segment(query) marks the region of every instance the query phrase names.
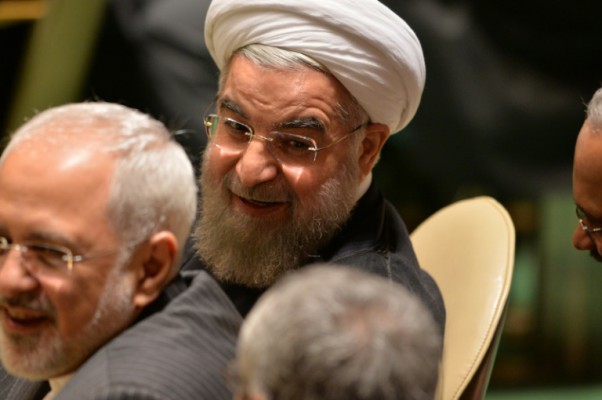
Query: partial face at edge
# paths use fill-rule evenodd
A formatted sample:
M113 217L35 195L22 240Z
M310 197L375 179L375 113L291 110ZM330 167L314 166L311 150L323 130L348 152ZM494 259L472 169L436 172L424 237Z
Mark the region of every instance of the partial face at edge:
M586 216L584 223L591 227L602 227L602 131L592 129L587 120L580 130L575 149L573 172L573 194L576 204L585 212ZM602 231L591 234L583 231L577 223L573 237L573 244L577 249L589 251L598 261L602 261Z

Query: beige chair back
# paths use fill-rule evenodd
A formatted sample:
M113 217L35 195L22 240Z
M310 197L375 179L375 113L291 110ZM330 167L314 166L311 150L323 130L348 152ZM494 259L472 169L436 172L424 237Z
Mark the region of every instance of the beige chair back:
M445 400L460 399L484 399L503 325L514 266L515 232L513 222L504 207L492 198L483 196L456 202L440 210L428 218L412 232L411 239L421 267L431 274L439 286L446 306L446 319L443 356L437 398Z

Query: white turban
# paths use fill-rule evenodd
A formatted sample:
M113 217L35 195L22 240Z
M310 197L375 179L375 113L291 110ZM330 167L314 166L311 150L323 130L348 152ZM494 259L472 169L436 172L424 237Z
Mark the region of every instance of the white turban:
M368 113L372 122L386 124L392 133L398 132L408 124L415 114L419 104L425 81L425 65L420 43L412 29L398 15L376 0L213 0L208 11L205 26L205 41L212 56L220 70L226 65L233 52L248 44L262 44L286 49L305 54L326 66L357 100Z

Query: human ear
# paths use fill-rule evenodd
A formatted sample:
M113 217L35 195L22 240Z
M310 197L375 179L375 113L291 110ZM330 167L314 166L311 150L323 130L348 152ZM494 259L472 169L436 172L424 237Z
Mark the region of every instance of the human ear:
M154 300L155 300L162 290L167 284L172 276L172 269L178 253L178 244L174 234L169 231L161 231L151 236L147 243L138 266L136 274L137 278L136 290L134 297L134 304L140 309L144 308Z
M389 136L389 129L387 125L376 123L369 123L365 129L365 135L359 148L359 165L363 177L369 174L376 163L380 154L381 150Z

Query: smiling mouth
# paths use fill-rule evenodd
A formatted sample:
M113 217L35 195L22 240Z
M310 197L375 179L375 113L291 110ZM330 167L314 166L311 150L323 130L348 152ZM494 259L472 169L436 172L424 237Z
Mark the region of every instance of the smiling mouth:
M2 311L2 323L3 328L6 332L18 334L28 334L37 330L45 324L51 321L50 319L46 314L36 310L18 309L12 309L4 308Z
M285 209L289 203L285 201L265 201L242 197L235 194L233 198L235 207L242 212L248 215L259 218L272 217L277 213Z
M243 202L254 206L261 207L270 207L280 205L284 203L285 202L267 201L263 201L239 197Z

